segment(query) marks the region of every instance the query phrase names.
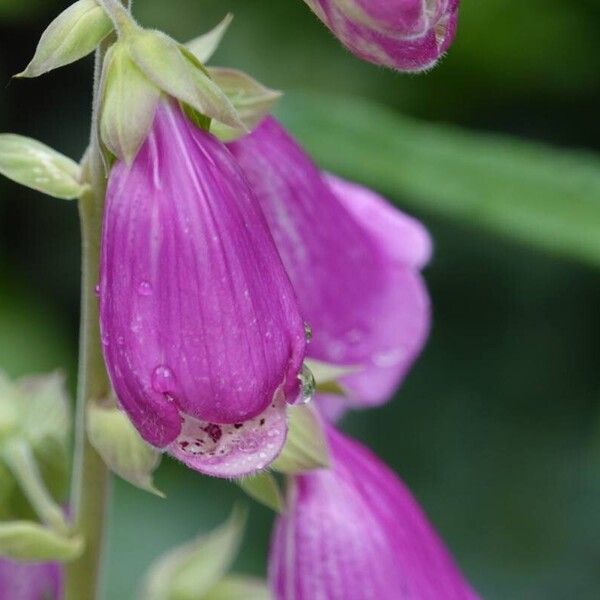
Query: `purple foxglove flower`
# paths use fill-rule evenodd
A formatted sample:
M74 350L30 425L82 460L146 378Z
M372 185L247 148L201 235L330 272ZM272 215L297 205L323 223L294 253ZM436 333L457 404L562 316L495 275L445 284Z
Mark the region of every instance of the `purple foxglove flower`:
M430 314L429 298L419 271L428 261L431 253L431 242L427 232L419 222L399 212L374 193L364 188L321 173L306 154L273 118L266 118L254 132L230 145L262 207L287 271L294 285L303 316L312 327L313 337L308 349L308 356L325 362L355 367L356 372L344 377L342 383L350 395L343 404L357 406L381 404L388 399L407 372L424 345L429 330ZM333 407L334 397L327 397L327 404Z
M258 204L232 155L219 140L193 126L175 104L160 104L150 134L131 167L119 162L111 171L104 218L99 289L101 330L107 367L118 399L144 439L155 447L162 448L192 468L212 476L235 477L263 468L277 456L286 438L285 404L296 400L305 348L305 333L294 292Z
M0 559L0 599L7 600L59 600L62 596L62 578L60 565L53 563L28 563L18 562L6 559Z
M269 578L275 600L311 600L317 598L330 600L476 600L478 596L467 583L411 493L395 474L366 448L329 427L327 433L332 463L331 469L315 471L293 478L290 484L287 513L277 519L271 548Z
M410 72L421 71L432 67L449 47L455 35L459 0L305 0L323 23L328 27L347 49L363 60L395 69Z

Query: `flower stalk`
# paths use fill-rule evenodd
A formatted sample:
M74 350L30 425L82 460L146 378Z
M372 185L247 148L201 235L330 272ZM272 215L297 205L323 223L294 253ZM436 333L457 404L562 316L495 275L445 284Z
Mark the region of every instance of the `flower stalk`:
M111 390L102 355L98 315L98 306L95 291L98 275L101 228L106 182L104 167L96 132L96 117L98 101L100 75L106 48L104 43L96 52L96 58L91 143L83 164L83 178L90 187L80 198L79 208L82 243L82 260L80 338L77 404L71 507L75 528L85 539L85 549L80 558L65 566L65 600L94 599L98 597L105 523L109 492L109 472L103 460L90 443L86 434L86 407L88 403L107 396Z

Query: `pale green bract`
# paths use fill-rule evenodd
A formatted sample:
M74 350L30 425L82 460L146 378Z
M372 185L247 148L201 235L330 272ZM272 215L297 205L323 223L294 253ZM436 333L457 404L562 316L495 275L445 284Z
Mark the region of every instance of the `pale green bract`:
M85 190L85 186L80 183L81 174L79 165L72 160L42 143L27 137L14 134L0 134L0 173L18 183L54 197L64 199L74 199L80 197Z
M104 406L94 402L89 404L87 411L87 429L90 442L112 471L133 485L161 497L165 495L154 487L152 475L160 463L161 453L144 442L124 412L115 406Z
M220 44L233 19L233 14L227 14L221 22L214 28L210 31L197 37L186 44L187 47L201 63L205 64L210 60Z
M272 473L265 471L253 476L247 477L237 480L240 487L252 498L278 513L283 512L284 508L284 501L277 481Z
M280 455L271 466L274 470L289 475L296 475L307 471L329 467L329 455L327 443L320 418L312 407L308 405L297 405L288 407L289 428L286 443Z
M138 596L139 600L193 600L203 597L224 578L239 550L246 522L246 511L235 507L228 521L207 535L201 535L194 540L169 552L157 560L146 576Z
M95 0L78 0L64 11L49 25L40 38L34 57L24 71L15 76L25 78L36 77L54 69L70 64L91 53L113 29L111 21Z

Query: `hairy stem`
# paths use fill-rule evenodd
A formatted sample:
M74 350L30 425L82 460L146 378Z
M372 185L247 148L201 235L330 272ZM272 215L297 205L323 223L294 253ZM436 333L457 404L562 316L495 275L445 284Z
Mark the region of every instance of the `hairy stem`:
M91 445L86 434L86 408L88 403L108 396L110 388L101 350L97 299L95 293L99 270L100 239L106 180L96 133L96 123L100 76L105 48L97 50L94 95L94 109L90 147L84 161L84 179L91 187L79 200L82 245L81 311L79 365L76 424L76 438L71 503L75 528L85 539L85 550L80 558L65 566L65 600L96 600L99 596L100 571L109 491L109 472L102 459Z

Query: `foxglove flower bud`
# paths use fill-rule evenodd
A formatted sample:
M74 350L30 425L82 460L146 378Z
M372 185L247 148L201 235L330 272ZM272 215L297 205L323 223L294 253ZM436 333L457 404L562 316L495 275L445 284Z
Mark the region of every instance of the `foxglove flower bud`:
M291 482L287 513L278 518L272 542L269 573L270 584L275 600L311 600L318 597L333 600L363 600L368 597L383 600L476 600L478 596L464 579L453 560L412 495L396 475L363 446L347 438L328 426L328 437L332 469L315 471L296 477Z
M0 558L0 598L8 600L59 600L62 596L62 577L60 565L54 563L24 563Z
M263 209L284 264L295 288L303 315L312 328L313 336L307 352L312 359L354 368L355 372L342 378L342 383L349 396L343 400L345 405L370 406L387 401L423 347L429 330L430 312L428 295L419 271L427 262L431 253L431 242L427 232L420 223L394 209L381 198L368 190L321 173L306 154L273 118L266 118L254 132L229 146L241 165ZM336 401L335 397L320 397L322 408L326 399L330 408Z
M305 0L323 23L332 31L345 47L361 59L398 70L412 72L425 70L433 66L449 47L455 35L459 0Z
M285 404L296 400L305 346L305 332L295 296L259 207L233 157L221 142L189 122L176 104L160 103L149 135L130 168L121 161L111 170L104 219L99 290L101 329L105 357L112 383L121 405L147 443L167 451L193 469L215 476L237 477L265 467L278 455L286 436Z

